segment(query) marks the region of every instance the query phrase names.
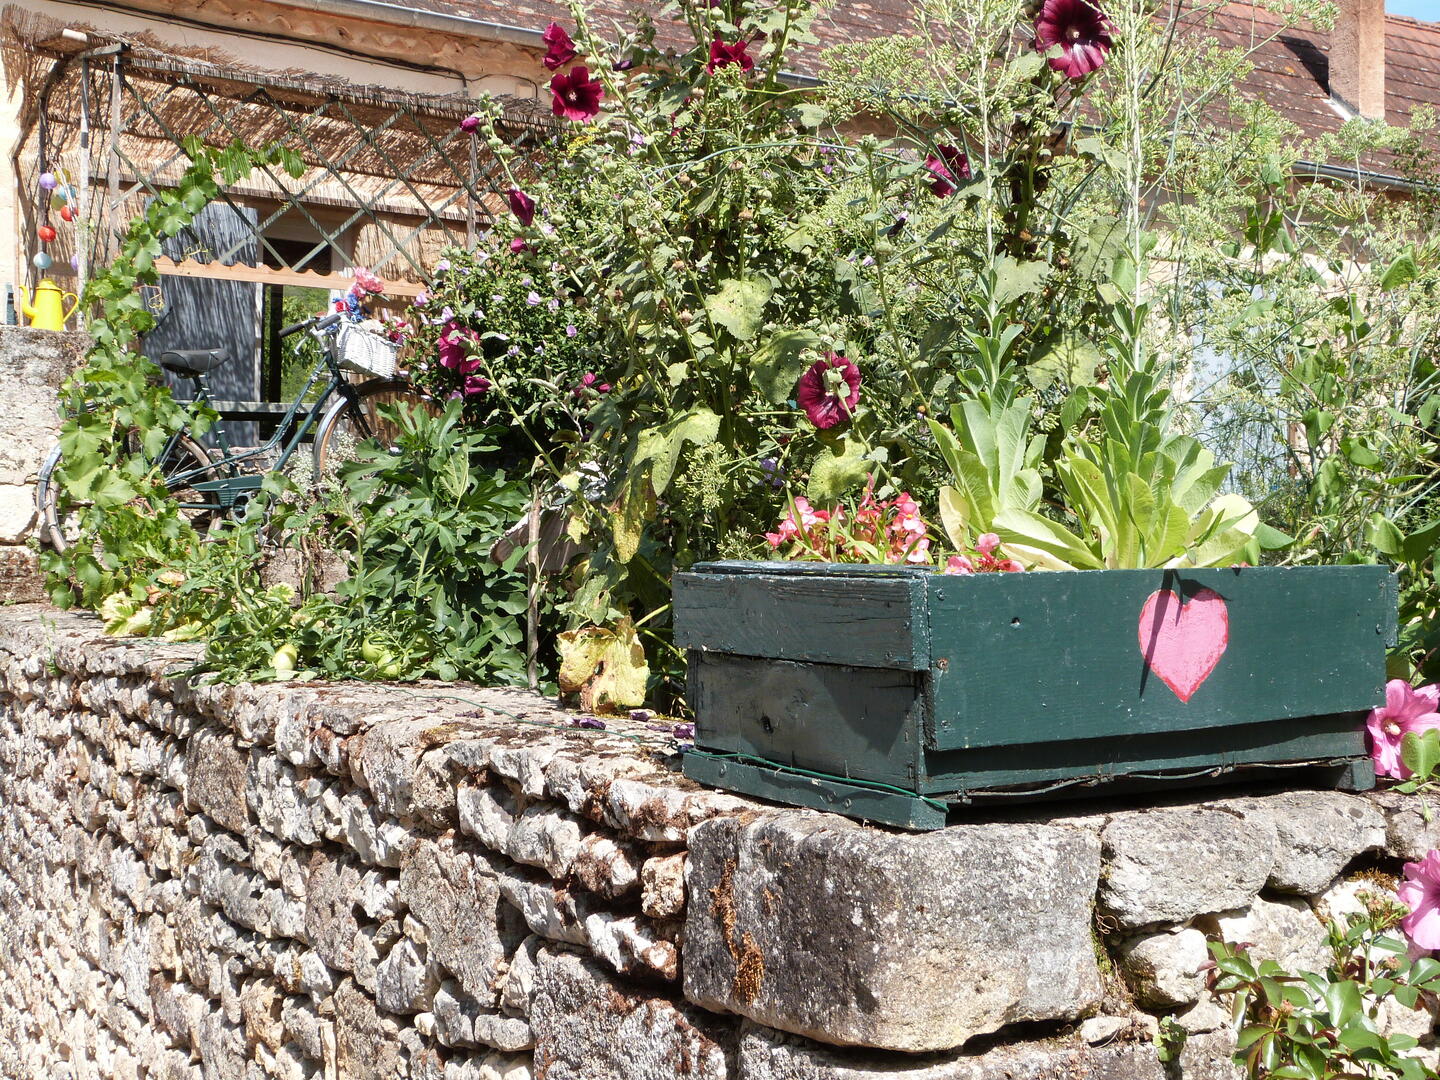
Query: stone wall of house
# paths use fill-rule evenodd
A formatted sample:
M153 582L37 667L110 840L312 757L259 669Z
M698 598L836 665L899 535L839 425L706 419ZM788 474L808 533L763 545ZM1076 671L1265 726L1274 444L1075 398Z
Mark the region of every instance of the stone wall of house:
M1321 913L1343 913L1361 888L1432 845L1440 828L1400 798L1228 792L1137 808L1089 804L984 817L930 834L906 834L702 790L677 774L677 744L665 725L627 719L596 730L531 694L438 684L203 687L185 679L195 646L105 638L93 618L18 605L0 612L0 1078L34 1078L554 1080L1228 1080L1230 1036L1198 973L1209 935L1239 939L1295 967L1324 964ZM1162 1065L1150 1040L1164 1014L1192 1032L1178 1061ZM1432 1015L1406 1012L1392 1021L1430 1040Z
M45 598L34 554L25 545L36 524L34 487L39 467L55 441L59 424L55 391L74 368L88 339L83 334L54 332L0 324L0 456L0 603L33 602Z

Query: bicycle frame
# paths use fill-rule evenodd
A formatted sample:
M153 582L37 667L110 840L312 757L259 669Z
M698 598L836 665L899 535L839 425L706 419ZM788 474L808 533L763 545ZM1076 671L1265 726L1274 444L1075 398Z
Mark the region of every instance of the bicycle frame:
M166 477L167 484L172 490L188 488L215 496L215 500L200 503L180 502L181 508L196 510L214 509L229 510L241 497L258 490L263 482L263 475L240 474L238 464L260 457L283 445L272 471L282 470L297 448L315 427L335 396L355 396L335 355L333 317L312 321L307 330L322 341L322 358L277 424L274 433L260 445L236 453L232 451L222 431L216 432L221 454L205 467L187 470ZM211 398L203 374L189 376L196 389L196 403L207 403ZM164 461L172 455L181 438L189 434L188 424L170 437L159 460ZM306 403L305 397L327 371L330 378L314 402ZM307 328L304 322L291 330ZM221 475L219 479L199 479Z

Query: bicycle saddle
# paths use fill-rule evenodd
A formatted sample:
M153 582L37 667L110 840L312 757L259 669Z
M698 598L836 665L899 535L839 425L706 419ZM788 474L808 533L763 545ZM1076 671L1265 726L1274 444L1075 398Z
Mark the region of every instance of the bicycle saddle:
M171 350L162 353L159 358L160 365L170 371L183 375L198 375L214 370L225 362L226 356L220 348L196 350Z

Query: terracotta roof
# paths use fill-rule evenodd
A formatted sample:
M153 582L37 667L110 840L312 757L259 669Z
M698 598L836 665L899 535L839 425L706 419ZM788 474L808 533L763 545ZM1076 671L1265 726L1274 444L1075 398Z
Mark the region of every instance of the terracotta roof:
M1282 31L1280 22L1273 14L1247 4L1232 3L1210 16L1192 20L1191 30L1207 33L1228 45L1253 49L1251 59L1254 69L1243 88L1264 100L1311 137L1338 131L1345 119L1329 102L1329 33L1305 25ZM1386 118L1391 124L1406 125L1414 106L1424 104L1440 108L1440 25L1406 17L1386 15Z
M1252 48L1254 69L1244 88L1266 101L1311 137L1337 131L1345 120L1328 101L1328 34L1305 25L1283 31L1276 15L1244 1L1184 16L1188 32L1209 34L1228 45ZM1440 24L1391 15L1387 19L1387 117L1392 123L1404 125L1416 104L1440 105ZM800 74L819 74L818 55L824 47L912 29L915 5L909 0L840 0L819 15L813 28L821 44L794 55L794 67ZM571 22L566 5L546 0L409 0L413 7L540 31L551 20ZM600 0L591 7L600 20L613 19L630 26L636 11L659 11L658 3ZM661 44L688 45L687 32L673 25L660 27Z

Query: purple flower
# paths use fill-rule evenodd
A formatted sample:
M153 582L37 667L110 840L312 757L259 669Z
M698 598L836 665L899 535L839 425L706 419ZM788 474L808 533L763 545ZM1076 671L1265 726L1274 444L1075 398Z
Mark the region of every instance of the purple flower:
M633 58L627 57L612 62L612 70L619 72L627 71L634 67L635 62Z
M678 740L693 740L695 736L695 724L691 722L675 724L671 731L672 736Z
M436 264L435 268L437 273L441 273L449 271L451 267L450 260L442 258Z
M533 306L539 305L543 299L536 291L532 290L527 294L526 301L528 305Z
M546 305L549 311L554 312L558 311L561 305L558 298L551 298Z
M600 102L603 97L603 86L599 81L591 79L589 69L584 65L578 65L567 73L557 74L551 81L550 86L552 93L552 111L554 115L576 122L585 122L596 116L600 110Z
M571 726L581 728L602 730L606 729L606 722L594 716L583 716L581 717L572 717L570 721Z
M820 429L829 429L851 416L857 403L862 377L857 365L841 354L830 352L822 359L815 362L802 376L797 387L796 400L814 426Z
M547 52L541 61L547 69L554 71L569 63L578 55L573 42L566 30L553 20L542 34L542 40L547 44Z
M527 194L517 188L510 188L507 197L510 210L523 226L528 227L532 224L535 214L536 204Z
M459 127L462 132L469 133L474 133L480 127L481 121L479 116L472 114L461 121Z
M709 61L706 66L706 71L712 74L720 68L733 64L740 66L743 72L750 72L754 66L754 61L747 52L749 42L743 39L729 44L718 38L710 44Z
M650 710L644 709L632 709L629 713L629 717L633 722L647 723L652 719L653 714Z
M1102 67L1113 44L1112 25L1108 18L1092 0L1046 0L1035 25L1035 44L1044 53L1058 46L1062 52L1049 60L1050 67L1072 79L1078 79Z
M466 375L463 385L463 393L467 396L486 392L492 387L488 378L475 374Z
M1401 928L1415 949L1427 952L1440 948L1440 851L1431 850L1418 862L1404 863L1403 871L1405 879L1397 891L1398 900L1410 908L1410 913L1401 920Z
M578 332L577 328L572 324L567 325L565 330L566 336L572 338L576 336Z
M1419 733L1431 728L1440 728L1440 689L1433 685L1414 689L1403 679L1391 679L1386 686L1386 704L1371 710L1366 725L1371 741L1371 749L1376 774L1383 776L1402 779L1410 777L1410 772L1401 759L1401 749L1404 736L1412 732Z
M422 290L416 296L413 302L413 306L418 307L424 307L428 302L428 294Z
M934 154L928 155L923 166L935 177L929 188L938 199L947 197L956 190L956 181L961 180L969 180L972 174L968 156L956 146L946 144L937 147L938 155Z

